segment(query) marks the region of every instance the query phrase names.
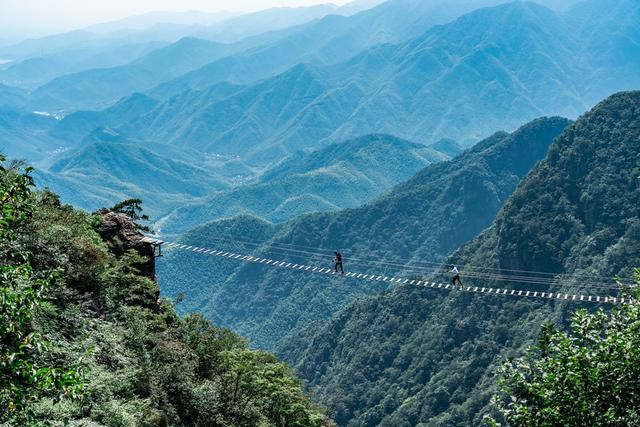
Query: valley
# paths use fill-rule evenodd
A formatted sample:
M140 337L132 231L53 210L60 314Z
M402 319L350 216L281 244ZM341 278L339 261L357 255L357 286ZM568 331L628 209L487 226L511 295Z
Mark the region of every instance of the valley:
M636 425L640 398L637 387L640 262L640 4L634 0L509 1L505 0L362 0L283 7L269 0L270 8L214 10L153 9L67 31L0 44L0 100L0 252L2 275L0 314L0 424L6 425L177 426L329 426ZM0 40L14 39L7 22ZM333 274L338 257L347 274ZM457 273L464 291L450 284ZM497 295L496 289L513 289L512 295ZM583 295L608 295L591 302Z

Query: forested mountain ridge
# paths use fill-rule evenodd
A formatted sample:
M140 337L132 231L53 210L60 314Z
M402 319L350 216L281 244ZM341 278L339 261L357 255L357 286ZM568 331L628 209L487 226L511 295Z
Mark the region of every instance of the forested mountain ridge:
M171 301L159 298L159 289L154 280L154 249L143 237L133 219L139 217L139 207L123 205L119 208L130 213L106 210L90 214L60 203L56 195L47 191L32 192L29 171L0 157L0 257L2 261L0 375L0 424L10 426L37 425L86 425L107 427L245 425L279 425L330 426L331 422L302 392L301 385L287 366L268 353L248 349L246 340L227 329L218 328L197 314L179 318Z
M206 307L216 300L216 295L221 289L219 284L224 283L238 266L235 262L226 259L214 260L209 257L193 257L188 254L167 249L163 258L158 264L158 277L164 294L169 296L184 295L183 301L176 308L182 314L187 314L191 312L199 312L204 313ZM203 247L212 246L213 242L223 242L227 244L240 236L255 241L267 241L273 237L281 227L253 216L241 215L231 218L218 220L196 227L182 235L180 240L196 246ZM256 249L240 246L246 251L252 251ZM179 279L173 282L173 278Z
M545 302L461 293L398 287L385 294L356 301L323 325L317 324L281 343L279 351L315 389L318 401L326 403L338 425L480 425L484 414L490 412L489 399L495 388L494 369L502 358L522 354L544 322L552 322L562 327L568 313L580 305L563 302ZM640 260L640 92L623 92L608 98L567 128L550 148L546 158L531 171L504 205L491 226L471 242L451 254L446 260L462 264L462 278L466 285L547 290L550 286L465 278L465 268L489 268L504 272L510 269L555 272L564 280L551 285L550 289L570 293L595 292L615 295L614 275L629 276ZM583 283L594 279L601 284ZM595 287L607 285L609 290Z
M565 12L555 12L537 4L517 2L476 10L481 3L463 0L454 2L395 0L352 16L329 16L301 26L263 34L227 46L189 37L147 54L126 65L65 76L31 95L10 90L6 101L14 105L0 113L0 146L8 155L33 161L64 200L92 210L89 201L116 203L127 187L117 182L118 191L98 186L92 192L92 177L75 175L73 183L47 169L57 157L72 155L88 134L99 127L112 129L159 156L174 156L168 146L189 153L192 166L208 170L230 185L245 183L295 152L321 149L331 144L373 133L388 134L429 145L448 137L467 147L498 129L511 130L533 118L552 112L572 117L593 104L589 101L637 83L640 67L635 58L640 45L636 16L640 12L636 1L624 0L609 9L603 0L590 0ZM100 98L96 105L112 106L101 111L77 111L62 118L22 111L20 104L35 109L30 100L40 97L46 104L54 104L59 93L67 106L74 102L65 97L83 97L83 102L69 109L65 114ZM141 193L136 181L131 194L143 198L155 218L171 219L165 214L193 200L188 188L163 200L158 192ZM354 205L339 205L325 197L303 196L284 205L268 220L283 221L293 213ZM197 76L183 73L214 58ZM161 84L176 76L175 85L163 93ZM161 176L172 177L172 170L158 170ZM123 149L123 163L132 151ZM109 85L125 85L111 91ZM129 93L145 89L147 94ZM179 80L189 75L195 80ZM138 159L130 158L132 168Z
M322 66L314 63L298 64L280 74L247 86L225 99L201 100L202 109L185 119L170 104L151 113L135 126L135 133L146 139L158 138L207 151L237 154L256 164L264 163L301 148L317 147L329 141L344 140L367 133L389 133L408 140L434 142L447 137L469 145L496 129L513 129L522 123L545 114L557 114L574 117L603 97L617 90L633 88L638 82L637 62L631 61L622 66L610 68L608 64L618 61L619 52L640 52L640 23L624 18L639 13L637 2L625 0L611 13L600 15L595 7L581 19L579 26L571 19L574 9L559 14L534 3L516 2L473 11L449 23L428 29L420 36L397 44L373 46L340 63ZM596 31L602 49L588 49L596 35L587 30ZM577 49L582 53L579 61L572 52ZM210 70L206 75L215 76L219 73ZM228 70L222 63L220 71Z
M251 233L228 234L223 232L208 233L206 228L218 229L221 225L216 223L201 228L186 236L185 243L232 249L261 256L329 267L333 250L341 250L345 256L346 269L359 272L363 267L354 258L368 257L403 263L415 259L439 260L449 252L473 238L492 221L501 205L533 165L544 156L548 147L570 121L560 118L544 118L533 121L511 134L499 132L452 160L427 166L414 177L360 208L302 216L273 229L269 238L253 237ZM318 319L328 318L340 307L359 295L382 292L381 285L364 283L347 279L328 279L254 265L218 265L217 260L195 254L175 252L167 255L159 266L162 287L165 279L175 291L184 291L188 301L191 289L206 287L209 295L205 306L197 305L206 316L223 325L229 326L246 335L260 348L270 348L281 338L294 330ZM280 252L281 245L298 245L326 251L317 255ZM257 243L259 247L242 245L243 240Z
M160 85L151 91L152 96L165 100L188 89L203 90L222 81L229 81L239 84L249 84L285 71L300 63L323 65L339 63L371 47L382 44L397 43L416 37L432 26L446 23L475 8L497 4L496 0L484 0L472 2L464 0L450 0L446 5L439 2L420 0L391 0L351 16L343 16L331 14L311 23L290 29L277 41L247 51L240 55L230 56L211 63Z
M450 147L445 147L449 154L444 154L434 148L398 139L388 135L368 135L357 139L334 144L310 153L295 153L273 168L269 169L250 184L235 187L227 191L221 191L196 202L181 207L157 221L164 234L184 232L209 221L241 214L255 215L268 221L280 223L305 213L334 210L359 206L397 184L409 178L424 166L453 157L461 149L454 144Z
M147 207L150 214L159 215L178 205L194 201L214 191L227 189L230 185L226 179L201 163L195 163L191 153L160 145L147 149L108 128L95 130L81 143L80 148L63 154L50 167L48 171L37 171L35 175L38 185L55 189L65 201L72 202L75 206L91 211L95 210L102 206L109 206L119 200L135 197L148 200Z

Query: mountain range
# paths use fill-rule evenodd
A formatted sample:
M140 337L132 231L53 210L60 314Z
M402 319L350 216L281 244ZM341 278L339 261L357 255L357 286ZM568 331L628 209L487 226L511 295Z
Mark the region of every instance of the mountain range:
M198 37L221 43L231 43L250 36L296 26L320 18L329 13L350 14L372 7L378 2L357 0L340 7L327 4L295 8L277 7L244 14L228 12L209 13L193 11L183 12L162 12L158 11L93 25L83 29L37 38L26 39L16 44L0 47L0 57L18 63L26 59L51 56L72 52L106 49L127 46L132 39L141 42L157 42L172 43L183 37Z
M452 3L393 0L349 16L330 14L299 25L259 34L228 44L188 37L147 53L125 65L79 72L58 77L31 92L7 86L0 87L3 97L0 148L10 156L24 158L38 165L52 186L72 202L93 200L111 204L129 190L105 191L85 184L56 188L64 179L48 169L59 157L81 152L87 155L96 151L82 151L82 141L97 128L110 129L158 157L173 156L170 147L187 153L194 167L210 167L209 176L219 177L229 185L246 184L294 153L321 149L329 145L377 132L428 145L449 137L467 147L498 129L513 130L526 121L548 113L574 117L608 93L638 85L640 64L633 53L640 52L637 2L624 0L609 8L603 0L588 0L558 12L533 3L519 2L473 10L479 6L493 3L457 1ZM146 199L154 214L164 216L192 200L194 191L184 188L180 197L162 199L161 193L149 192ZM64 41L82 47L82 34L69 34L49 41L52 50L64 55ZM330 208L332 201L305 198L293 204L305 210ZM276 214L268 219L282 221L291 216ZM215 207L200 207L199 212L215 212ZM133 151L123 149L121 163ZM159 176L170 176L172 171L163 171Z
M570 300L572 294L617 295L640 260L640 91L640 56L640 3L636 0L552 0L504 2L500 0L357 0L340 7L329 4L298 8L275 8L248 14L152 13L0 48L0 155L33 163L35 184L53 191L32 193L19 186L17 198L5 196L8 208L21 212L8 255L20 246L36 272L59 271L62 281L29 327L42 327L57 343L46 360L89 359L91 398L54 409L48 395L39 401L37 411L58 420L86 419L101 425L207 424L252 425L288 418L271 410L275 400L297 404L302 425L331 425L322 413L326 407L337 426L482 425L493 411L490 398L497 388L496 368L506 359L524 354L545 323L563 330L575 308L596 309L597 305ZM268 266L165 245L146 279L135 274L139 259L106 251L121 239L102 241L99 228L119 216L127 235L143 238L123 212L95 211L129 198L142 198L150 235L163 240L286 262L333 268L335 250L342 253L345 271L449 283L454 263L467 290L434 289ZM225 392L241 379L261 392L259 403L236 405L236 393ZM557 298L525 298L471 291L475 288L552 292ZM263 351L275 351L304 379L318 406L310 404L290 369ZM22 163L7 161L6 181L20 183ZM269 365L283 374L269 380ZM80 213L64 203L95 213ZM217 404L232 396L233 405Z
M383 135L372 135L341 143L336 143L316 152L295 154L260 175L239 161L202 157L198 152L161 144L146 148L109 127L99 127L77 143L77 148L61 149L62 153L50 160L46 169L36 171L36 181L41 186L55 189L62 199L86 210L93 211L127 198L136 197L145 201L145 209L153 218L153 228L164 235L174 235L215 219L247 212L280 223L303 213L358 206L404 180L427 164L448 159L462 150L454 141L444 141L430 147ZM106 117L124 118L137 107L155 103L142 95L135 95L100 113L78 112L54 122L54 133L72 141L78 136L68 129L92 128Z
M281 74L239 89L223 99L209 97L205 91L184 92L133 122L129 130L144 140L158 139L210 152L234 153L254 165L264 164L301 148L318 147L332 140L342 140L372 132L388 133L411 140L429 143L448 136L468 145L499 128L511 129L537 116L550 113L574 117L610 92L638 85L637 62L628 60L624 67L609 67L624 51L640 52L640 29L637 20L626 19L638 13L638 3L626 0L609 13L602 15L603 2L591 0L575 8L590 10L576 23L575 9L559 14L536 4L519 2L477 10L445 25L433 27L420 36L400 44L375 46L341 63L330 65L299 64ZM242 56L205 66L209 74L219 81L235 81L227 72ZM181 98L199 104L199 109L186 117L181 112ZM591 48L595 38L605 50ZM581 61L575 60L575 50L581 51ZM218 67L221 74L209 67Z
M212 220L243 214L253 215L277 223L282 222L308 212L328 211L358 206L378 195L385 190L409 178L420 169L428 164L449 159L462 150L454 141L430 147L402 140L386 135L370 135L342 143L338 143L310 153L296 153L278 165L268 170L253 183L236 187L227 191L222 191L177 209L159 220L160 224L167 224L168 228L162 228L163 235L184 232L198 225Z
M127 64L116 67L92 69L59 77L37 88L31 96L30 104L33 108L48 111L72 111L76 109L105 107L132 92L145 91L208 63L208 66L170 82L151 92L154 97L175 95L187 88L202 89L225 80L234 83L253 83L305 61L337 62L376 44L406 39L437 23L442 23L472 9L471 3L460 0L445 8L437 2L425 2L413 0L395 0L352 16L339 15L342 9L327 5L322 5L305 8L277 8L230 18L208 28L186 34L190 37L154 51ZM5 79L0 72L0 81L14 82L11 66ZM350 9L345 8L344 13L357 10L361 7L353 4ZM380 28L373 36L368 28ZM90 90L82 96L77 89ZM135 50L128 46L127 52Z
M300 334L281 343L280 351L313 386L320 401L329 406L338 425L480 425L484 415L490 412L489 400L495 389L494 368L504 358L523 353L543 323L564 324L570 311L580 306L573 303L540 301L399 286L385 293L357 301L342 310L328 322L313 325ZM446 257L447 262L463 263L462 276L467 285L575 293L616 293L615 276L627 277L640 262L640 148L639 144L640 91L615 94L601 103L566 129L550 148L546 156L522 181L489 227L470 242ZM465 267L469 273L479 268L506 273L510 271L553 272L555 280L548 284L520 283L517 278L502 280L465 278Z
M498 132L452 160L429 165L409 180L361 207L339 211L304 215L278 226L261 225L261 233L241 230L254 230L257 219L242 217L222 222L232 231L224 232L221 223L215 222L198 227L182 237L185 243L202 247L216 247L254 255L329 267L334 249L340 249L344 255L346 268L352 272L368 268L358 260L373 258L393 263L404 263L426 259L437 263L449 252L470 240L488 225L522 178L545 154L550 144L568 124L568 120L560 118L543 118L530 123L513 133ZM357 297L383 291L381 285L341 279L331 280L252 265L236 265L233 269L225 263L219 264L208 257L173 251L158 266L161 287L170 296L182 291L187 295L182 309L197 309L219 324L231 327L249 337L255 346L271 349L278 340L295 330L316 320L328 318L342 306Z
M134 197L145 198L148 212L156 214L204 196L211 191L226 189L229 185L224 177L217 175L203 164L193 163L193 156L168 146L162 149L163 155L130 142L123 136L108 128L95 131L82 141L81 148L63 153L50 167L47 171L37 171L35 177L39 186L44 187L55 188L64 200L73 200L74 204L89 211L114 204L114 200L122 200Z

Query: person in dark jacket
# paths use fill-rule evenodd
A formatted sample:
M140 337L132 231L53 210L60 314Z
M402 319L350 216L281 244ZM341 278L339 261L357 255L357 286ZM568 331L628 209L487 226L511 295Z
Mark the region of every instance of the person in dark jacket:
M339 251L334 251L335 256L334 261L335 264L334 267L336 274L338 271L338 267L340 267L340 271L344 276L343 262L342 255Z

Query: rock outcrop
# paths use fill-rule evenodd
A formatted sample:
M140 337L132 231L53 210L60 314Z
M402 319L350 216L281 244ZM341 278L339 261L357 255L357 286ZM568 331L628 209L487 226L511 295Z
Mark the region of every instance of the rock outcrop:
M116 257L120 257L126 252L133 249L147 260L138 266L140 274L155 281L155 259L153 246L149 243L143 240L144 236L140 232L135 223L126 214L111 211L107 209L102 209L94 213L101 218L101 224L97 230L101 237L107 244L110 250Z

